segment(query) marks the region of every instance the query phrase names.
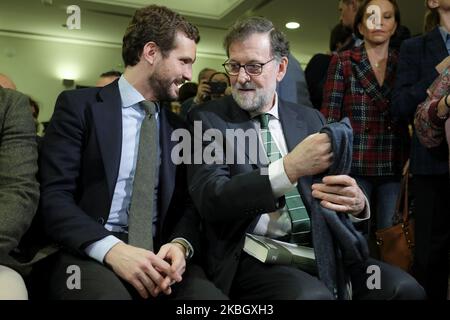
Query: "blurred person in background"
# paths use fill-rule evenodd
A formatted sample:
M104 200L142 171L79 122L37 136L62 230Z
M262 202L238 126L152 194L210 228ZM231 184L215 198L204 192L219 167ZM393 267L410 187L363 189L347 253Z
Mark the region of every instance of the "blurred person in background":
M443 300L447 298L449 267L448 257L450 232L450 194L448 156L448 146L444 142L433 148L428 148L420 143L415 131L412 138L410 158L410 171L413 175L412 189L415 204L413 213L415 218L415 252L413 268L413 274L425 289L429 298L435 300ZM450 0L426 0L425 35L404 41L401 47L395 89L392 102L391 113L395 116L406 121L412 120L419 105L426 101L428 94L427 90L431 85L450 65ZM436 108L430 108L435 113L430 116L435 117L443 116L443 119L436 119L437 122L445 120L446 114L436 114Z
M121 72L112 70L110 71L109 71L102 73L97 81L95 86L98 87L103 87L109 84L120 77L122 74Z

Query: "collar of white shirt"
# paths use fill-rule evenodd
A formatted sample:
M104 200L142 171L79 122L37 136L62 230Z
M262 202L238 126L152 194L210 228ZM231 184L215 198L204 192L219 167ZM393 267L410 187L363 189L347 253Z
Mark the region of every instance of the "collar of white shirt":
M122 75L119 80L118 82L119 90L122 102L122 106L123 108L127 108L133 106L137 104L145 99L140 92L129 83L123 75Z
M271 115L275 118L279 120L278 100L278 96L276 92L275 93L275 102L273 106L270 110L265 113L267 113ZM256 112L250 112L250 115L252 119L260 115L262 113Z

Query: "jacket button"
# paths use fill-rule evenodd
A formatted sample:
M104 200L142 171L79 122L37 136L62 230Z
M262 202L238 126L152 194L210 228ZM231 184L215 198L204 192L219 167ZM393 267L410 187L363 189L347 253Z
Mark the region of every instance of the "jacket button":
M101 217L97 219L98 223L102 224L103 226L105 222L104 218Z

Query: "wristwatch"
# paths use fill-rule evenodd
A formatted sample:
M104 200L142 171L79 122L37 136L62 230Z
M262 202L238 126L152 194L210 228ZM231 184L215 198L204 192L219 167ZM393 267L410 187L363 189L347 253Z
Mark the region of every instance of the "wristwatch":
M181 245L185 250L185 259L188 260L192 255L191 248L187 241L181 238L176 238L171 241L171 243L176 243Z
M448 109L447 114L443 116L439 116L439 114L437 114L437 117L442 120L444 120L448 119L450 110L450 106L448 102L448 99L449 95L445 95L443 99L445 104Z

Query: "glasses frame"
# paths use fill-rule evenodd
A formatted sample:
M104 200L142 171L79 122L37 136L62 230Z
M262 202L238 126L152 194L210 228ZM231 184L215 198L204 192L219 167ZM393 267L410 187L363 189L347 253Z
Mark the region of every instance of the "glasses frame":
M222 65L224 68L226 73L231 76L235 76L239 75L241 68L244 68L245 72L250 76L257 76L261 75L263 71L263 67L267 64L271 62L276 59L276 57L272 57L271 59L264 63L249 63L245 64L231 63L229 61L222 64ZM230 65L233 64L239 65L239 70L235 73L230 72L227 68L226 65ZM247 68L248 68L249 65L255 66L259 66L261 68L260 69L259 73L250 73Z

